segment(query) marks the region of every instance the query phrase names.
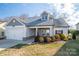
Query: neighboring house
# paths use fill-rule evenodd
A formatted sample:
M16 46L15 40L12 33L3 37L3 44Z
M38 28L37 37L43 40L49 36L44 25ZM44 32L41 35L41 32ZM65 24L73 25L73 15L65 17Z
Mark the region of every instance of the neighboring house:
M5 37L4 30L5 32L5 27L4 27L6 23L5 21L0 21L0 39Z
M79 30L79 23L77 23L76 26L76 30Z
M48 13L44 11L39 17L35 17L27 18L26 21L24 21L21 19L17 17L12 17L8 23L6 24L5 29L5 34L7 39L23 40L22 39L24 38L22 37L27 37L40 35L41 36L52 36L56 34L62 33L66 35L68 34L68 30L69 26L65 21L65 20L61 18L57 19L54 19L54 17ZM31 22L31 19L35 19L33 20ZM27 21L30 20L29 22Z

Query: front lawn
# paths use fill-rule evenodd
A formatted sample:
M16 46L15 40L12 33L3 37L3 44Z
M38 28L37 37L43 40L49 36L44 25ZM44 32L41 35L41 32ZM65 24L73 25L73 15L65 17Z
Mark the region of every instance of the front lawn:
M34 44L30 45L24 44L19 44L13 47L6 49L2 51L0 51L0 56L3 56L1 55L6 56L51 56L55 54L64 44L66 42L62 41L57 41L59 42L55 42L44 44L46 43L42 44L43 43L39 44Z
M79 56L79 40L71 40L67 42L66 42L64 46L62 46L62 48L54 55L59 56Z

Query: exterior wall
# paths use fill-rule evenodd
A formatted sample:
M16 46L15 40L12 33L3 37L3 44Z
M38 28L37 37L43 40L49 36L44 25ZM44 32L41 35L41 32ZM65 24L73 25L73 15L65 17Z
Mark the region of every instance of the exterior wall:
M68 35L68 27L55 27L54 30L54 36L55 34L55 30L63 30L63 34Z
M39 31L40 28L47 29L48 28L50 32L50 36L53 36L54 34L54 27L52 26L35 26L33 27L29 27L30 29L35 28L37 28ZM42 34L41 30L40 31ZM44 32L45 32L45 31L44 30Z
M53 36L54 34L54 27L52 25L50 28L50 36Z
M7 22L4 22L0 24L0 38L4 36L1 35L3 34L1 33L5 31L5 27L4 27L6 23ZM5 34L4 35L5 37Z
M11 39L18 40L22 40L24 36L25 38L26 36L26 27L24 26L14 26L16 27L11 26L7 26L5 30L5 33L6 39Z
M10 39L21 40L23 39L23 37L35 36L35 29L29 29L28 27L22 26L14 26L16 27L10 26L6 26L5 29L6 27L5 32L6 39ZM16 36L17 37L14 36L15 34Z
M26 37L33 36L35 36L35 29L31 29L27 27L26 28Z
M5 32L5 34L8 40L9 39L13 39L22 40L23 37L35 36L36 34L36 30L37 28L39 32L39 29L41 31L40 28L45 29L49 29L49 35L51 36L55 35L55 30L63 30L63 34L67 35L68 33L68 27L60 27L46 26L36 26L32 27L18 26L14 26L16 27L10 26L6 26L5 29L6 27ZM15 36L16 34L16 38ZM45 32L45 31L44 30L44 32ZM41 32L41 33L42 33L43 32ZM13 37L13 35L14 35L14 36Z

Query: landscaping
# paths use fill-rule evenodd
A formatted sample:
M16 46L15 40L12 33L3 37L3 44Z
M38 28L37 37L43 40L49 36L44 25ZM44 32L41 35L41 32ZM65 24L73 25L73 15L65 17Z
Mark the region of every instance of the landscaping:
M48 43L40 43L28 45L26 44L19 44L13 47L6 49L2 51L0 51L0 56L52 56L63 46L65 42L63 41L56 41L58 42Z
M70 37L63 34L57 34L51 37L49 36L36 36L34 41L37 42L29 45L30 44L19 44L10 48L6 49L2 51L0 51L0 55L3 56L47 56L60 55L58 56L67 55L78 55L78 50L77 52L78 48L79 40L75 40L74 42L74 40L70 40ZM76 52L73 54L64 54L68 52L68 53L72 53L71 50L74 50Z
M69 36L62 34L56 34L53 36L36 36L34 42L44 43L48 43L58 41L62 41L60 40L64 41L67 41L71 39Z

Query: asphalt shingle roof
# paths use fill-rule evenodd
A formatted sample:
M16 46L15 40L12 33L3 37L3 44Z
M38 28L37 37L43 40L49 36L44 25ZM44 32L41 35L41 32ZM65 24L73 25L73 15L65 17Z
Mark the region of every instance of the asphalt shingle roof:
M50 26L54 25L55 26L69 26L65 21L64 19L56 19L44 20L39 19L37 20L36 20L32 22L26 24L26 26L42 26L46 25Z
M43 22L45 22L45 20L37 19L39 20L32 21L34 22L26 23L26 26L35 26Z
M17 20L21 21L21 22L27 26L44 26L45 25L50 26L54 25L52 26L69 26L65 21L63 18L54 19L52 15L51 14L51 18L49 15L49 19L45 20L43 20L39 17L30 17L24 20L20 19L17 18ZM43 14L47 14L45 11ZM27 21L28 20L30 21Z
M54 19L54 25L57 26L69 26L64 19L60 18L58 19Z

